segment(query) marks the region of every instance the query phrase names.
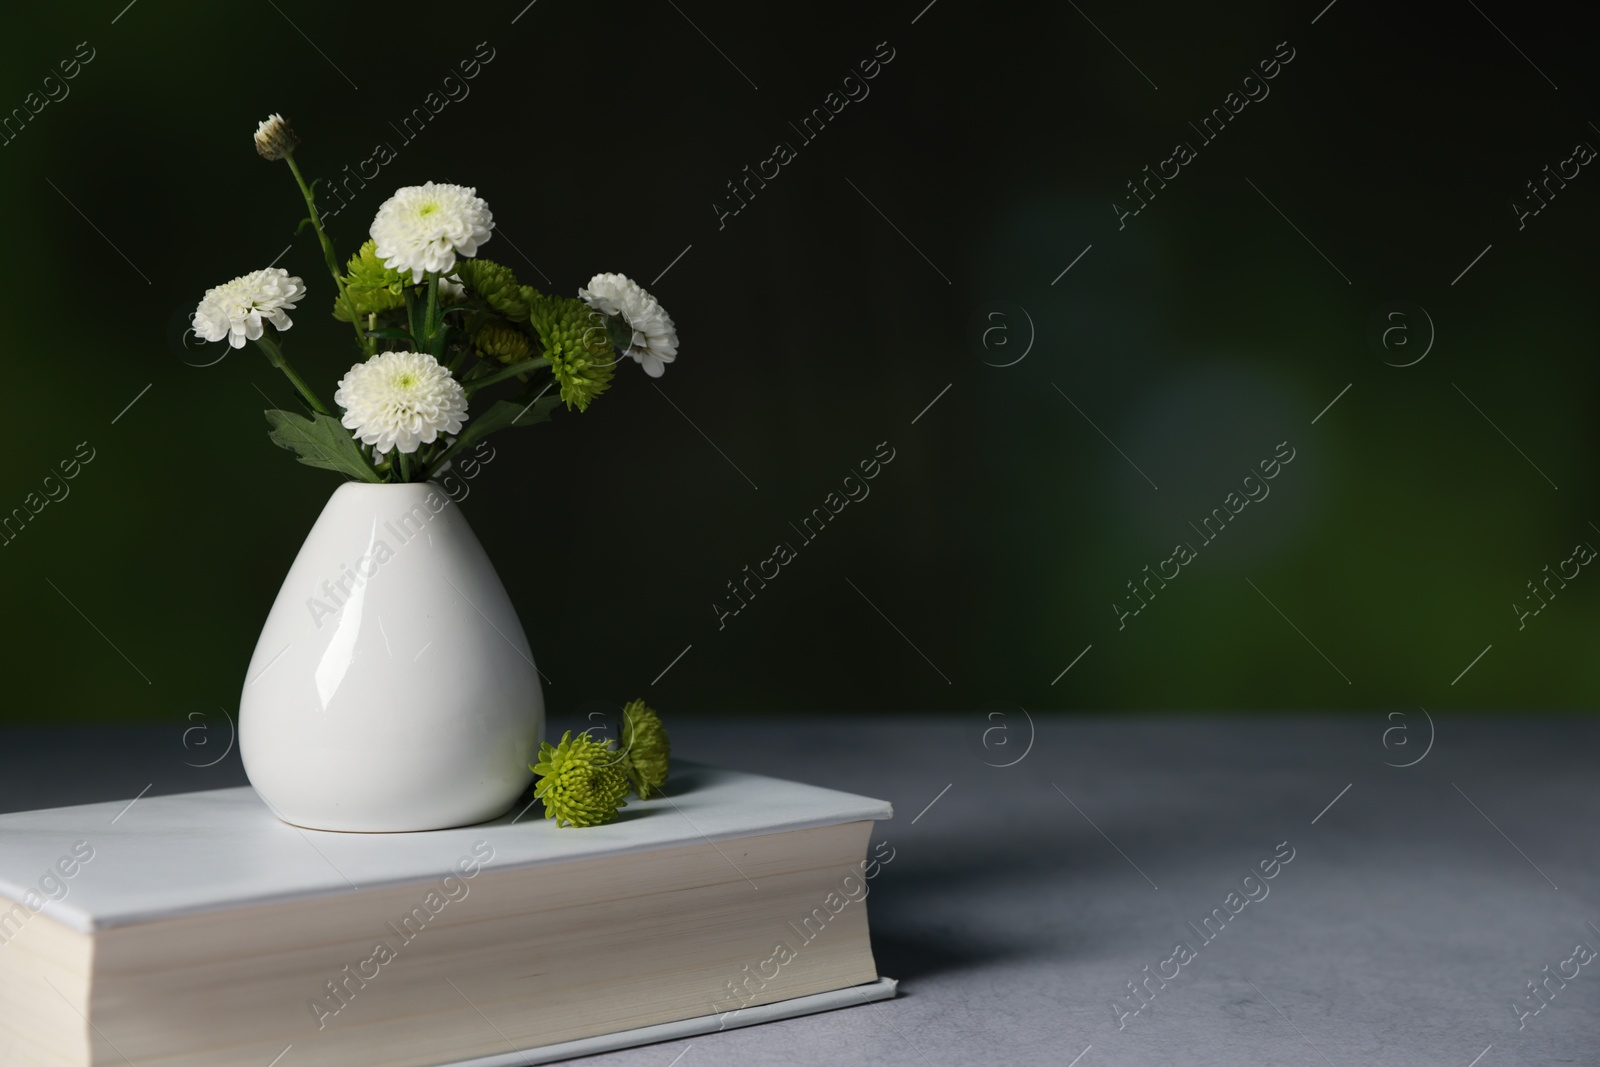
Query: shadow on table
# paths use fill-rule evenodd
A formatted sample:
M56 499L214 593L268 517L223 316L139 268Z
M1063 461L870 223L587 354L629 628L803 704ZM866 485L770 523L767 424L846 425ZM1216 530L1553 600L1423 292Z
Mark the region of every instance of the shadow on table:
M937 975L965 971L1001 962L1023 954L1019 948L989 944L964 943L947 936L929 936L907 931L874 929L870 935L878 974L904 981L928 978Z
M1062 959L1097 951L1107 935L1083 901L1119 894L1154 892L1121 854L1089 826L1043 820L991 827L980 836L953 835L940 841L900 844L895 861L873 882L869 900L871 936L879 972L900 980L979 970L1030 959ZM1182 832L1145 826L1142 834L1131 827L1117 827L1144 860L1168 871L1185 871L1220 845L1196 830L1197 843Z

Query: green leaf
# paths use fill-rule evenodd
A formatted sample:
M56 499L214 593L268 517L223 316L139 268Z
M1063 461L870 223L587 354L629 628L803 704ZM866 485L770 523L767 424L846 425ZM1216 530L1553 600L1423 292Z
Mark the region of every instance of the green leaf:
M500 400L484 412L468 422L461 439L469 443L492 432L513 426L526 426L549 420L551 413L559 403L559 397L552 393L531 402Z
M477 373L463 378L462 383L466 388L468 397L480 389L510 378L534 372L550 365L550 361L542 357L527 359L496 370L492 373ZM482 368L488 364L479 364Z
M608 340L616 348L619 353L625 353L631 348L633 340L633 329L619 317L613 316L604 316L604 324Z
M550 420L551 411L560 404L560 397L552 393L530 402L500 400L468 421L461 435L433 466L437 468L456 454L491 433L514 426L526 426Z
M380 483L384 480L371 466L350 433L335 416L317 413L309 418L286 410L274 409L263 412L270 426L269 438L280 447L295 452L302 464L339 473L373 483Z

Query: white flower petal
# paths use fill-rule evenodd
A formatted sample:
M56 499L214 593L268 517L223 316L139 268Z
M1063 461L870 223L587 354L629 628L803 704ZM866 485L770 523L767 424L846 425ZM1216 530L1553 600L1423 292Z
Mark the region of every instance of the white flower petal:
M441 433L458 434L467 416L467 400L461 384L431 355L408 352L381 352L364 363L355 364L340 382L333 400L346 411L340 423L354 432L356 437L382 454L396 448L410 455L422 444L433 443Z
M403 273L411 271L413 283L422 283L427 272L442 273L454 268L457 256L474 257L479 246L489 240L494 224L487 202L477 197L475 188L429 182L422 186L402 187L380 207L371 227L371 235L376 243L375 254L391 268Z
M650 377L660 377L664 371L664 365L674 360L678 345L676 330L671 318L656 300L636 283L624 275L608 273L595 275L586 287L579 290L579 297L602 314L619 318L629 326L632 335L627 355L633 357Z
M247 338L253 340L263 336L263 319L282 331L292 325L285 311L295 309L297 301L305 296L306 290L300 278L289 275L283 268L267 268L234 279L207 292L191 318L191 324L196 334L208 341L227 340L233 348L243 347Z

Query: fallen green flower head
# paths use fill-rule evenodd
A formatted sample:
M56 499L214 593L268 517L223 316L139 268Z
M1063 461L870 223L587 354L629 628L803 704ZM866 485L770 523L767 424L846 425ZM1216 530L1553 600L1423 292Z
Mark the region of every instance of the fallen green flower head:
M558 745L541 744L539 762L529 767L540 777L534 795L543 801L546 819L555 818L557 825L592 826L611 822L616 818L630 790L630 782L619 753L605 743L594 740L585 732L575 737L567 730Z
M622 751L627 761L627 774L640 799L648 799L661 793L669 772L670 743L658 713L647 706L641 697L624 706L621 730Z

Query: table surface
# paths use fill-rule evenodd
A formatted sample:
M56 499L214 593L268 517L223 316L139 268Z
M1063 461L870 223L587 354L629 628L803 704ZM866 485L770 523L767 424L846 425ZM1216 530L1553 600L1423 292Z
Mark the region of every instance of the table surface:
M605 1067L825 1064L1285 1065L1410 1064L1481 1066L1600 1063L1600 964L1569 963L1579 943L1600 950L1595 760L1600 722L1577 718L1366 715L1033 717L1017 709L959 717L673 720L674 748L681 756L882 797L897 809L877 834L896 854L873 884L869 907L879 971L902 980L897 1001L588 1058ZM244 784L243 770L222 721L206 734L174 729L10 729L0 750L0 810L10 811ZM1293 852L1269 882L1244 885L1259 899L1241 904L1242 884L1259 862ZM1209 943L1194 930L1216 909L1235 914ZM1128 983L1176 970L1146 985L1148 1005L1135 1015ZM1530 1000L1529 982L1578 971L1546 982L1548 1002ZM1165 963L1182 941L1194 952L1185 964ZM1519 1021L1513 1003L1544 1007Z

